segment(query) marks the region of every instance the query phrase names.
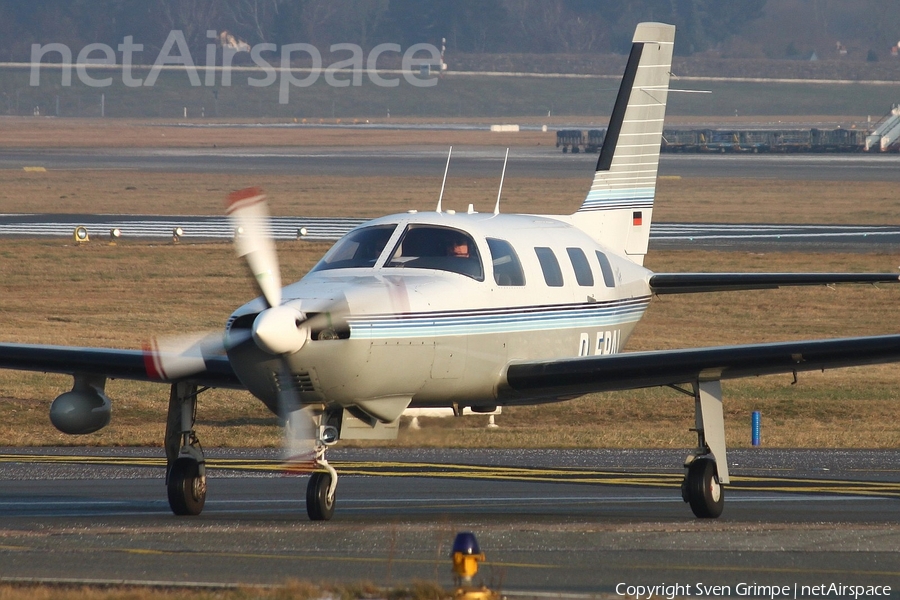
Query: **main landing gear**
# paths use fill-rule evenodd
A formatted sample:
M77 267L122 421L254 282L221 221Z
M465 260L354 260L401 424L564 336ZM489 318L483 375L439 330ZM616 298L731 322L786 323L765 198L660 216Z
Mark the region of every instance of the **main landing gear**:
M684 465L686 472L681 488L683 500L689 504L694 514L699 518L717 518L722 514L724 506L724 485L730 482L726 454L721 385L718 380L694 382L693 387L693 396L695 400L695 428L698 438L698 446L685 460Z
M195 384L176 383L171 386L165 441L167 463L166 480L170 508L175 515L184 516L195 516L201 513L205 503L207 490L205 460L199 441L193 429L196 418L197 396L200 392Z

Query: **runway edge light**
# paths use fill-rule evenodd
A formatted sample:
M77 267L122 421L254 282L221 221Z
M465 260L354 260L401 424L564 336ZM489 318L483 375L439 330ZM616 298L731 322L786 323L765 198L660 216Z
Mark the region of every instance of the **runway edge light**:
M500 596L496 593L483 586L477 588L472 586L472 580L478 570L478 563L485 560L485 556L481 551L474 533L470 532L459 532L455 538L452 549L452 556L454 579L457 586L454 595L454 600L497 600Z
M87 229L85 226L79 226L75 227L73 234L73 238L76 243L84 243L90 241Z

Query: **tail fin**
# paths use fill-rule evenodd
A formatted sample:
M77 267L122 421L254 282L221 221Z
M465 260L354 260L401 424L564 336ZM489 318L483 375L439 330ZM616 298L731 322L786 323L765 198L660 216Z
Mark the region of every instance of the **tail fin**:
M584 203L572 217L573 223L612 250L623 253L635 262L642 264L648 243L673 49L675 26L658 23L639 23L636 29L631 51L598 161L594 181Z

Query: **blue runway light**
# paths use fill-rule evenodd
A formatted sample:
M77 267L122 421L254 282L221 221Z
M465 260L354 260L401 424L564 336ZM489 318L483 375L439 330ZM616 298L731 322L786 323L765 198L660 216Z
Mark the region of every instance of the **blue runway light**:
M476 537L472 532L462 532L457 534L453 544L452 553L460 553L466 555L477 555L481 553Z

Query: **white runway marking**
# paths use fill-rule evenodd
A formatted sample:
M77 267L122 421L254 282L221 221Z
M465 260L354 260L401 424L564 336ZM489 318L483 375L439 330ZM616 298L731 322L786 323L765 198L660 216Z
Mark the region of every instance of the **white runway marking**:
M102 215L75 215L54 220L37 221L42 215L0 215L0 236L71 237L76 226L84 225L92 236L108 236L110 229L118 228L124 238L171 238L173 227L182 227L185 231L183 239L233 239L234 228L227 218L215 216L174 216L170 217ZM651 227L650 240L659 242L717 240L759 240L802 239L812 241L856 240L865 241L869 238L900 237L900 226L791 225L745 224L655 223ZM273 236L279 240L296 240L301 229L305 229L304 239L314 241L328 241L337 240L353 228L365 222L365 218L289 217L272 217Z

